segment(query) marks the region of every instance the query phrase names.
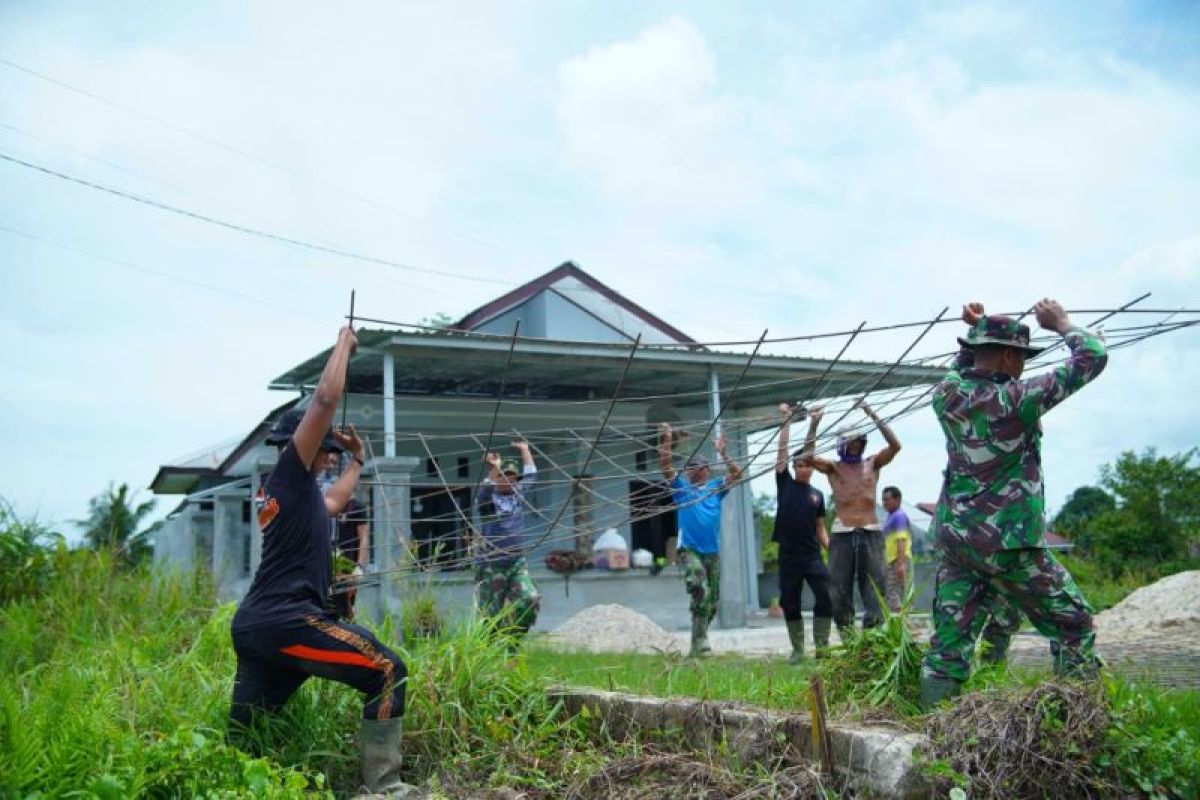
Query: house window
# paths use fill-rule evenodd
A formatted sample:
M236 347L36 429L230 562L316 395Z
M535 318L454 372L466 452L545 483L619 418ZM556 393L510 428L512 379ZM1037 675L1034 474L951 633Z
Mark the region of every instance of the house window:
M469 478L470 472L470 461L468 457L463 456L459 456L457 460L457 471L458 477L464 479Z
M466 556L467 533L462 513L470 514L471 502L471 488L466 486L450 487L449 493L446 486L411 488L411 519L413 539L417 546L417 557L423 568L452 569L463 564Z

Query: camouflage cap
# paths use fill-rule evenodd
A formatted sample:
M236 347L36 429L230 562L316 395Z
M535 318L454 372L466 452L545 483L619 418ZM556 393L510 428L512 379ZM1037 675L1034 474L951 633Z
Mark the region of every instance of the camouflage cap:
M513 459L507 459L502 462L500 469L501 473L507 475L520 475L520 470L517 461Z
M1007 316L992 315L982 317L970 331L966 338L959 337L958 341L962 346L969 347L991 344L1015 348L1023 351L1030 355L1040 353L1044 348L1030 346L1030 331L1029 327Z

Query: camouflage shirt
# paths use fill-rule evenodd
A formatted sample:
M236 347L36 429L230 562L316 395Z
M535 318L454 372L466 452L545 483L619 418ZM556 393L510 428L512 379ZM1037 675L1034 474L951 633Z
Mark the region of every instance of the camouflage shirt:
M973 369L973 350L963 346L952 369L937 387L932 405L946 437L948 459L943 487L932 530L939 546L968 545L984 553L1045 546L1044 498L1040 446L1042 433L1040 417L1100 374L1108 359L1102 339L1078 326L1064 335L1072 355L1065 364L1031 378L1015 381L1005 374Z

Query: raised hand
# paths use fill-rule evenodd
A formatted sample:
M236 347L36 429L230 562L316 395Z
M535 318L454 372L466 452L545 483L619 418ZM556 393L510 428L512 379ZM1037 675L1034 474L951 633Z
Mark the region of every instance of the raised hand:
M337 428L332 431L332 435L337 444L353 456L361 461L364 457L364 445L356 430L355 426L352 424L343 428L341 427Z
M979 302L973 302L963 305L962 318L965 323L973 327L985 316L984 305Z
M1035 304L1034 310L1036 319L1042 328L1062 333L1070 327L1070 320L1066 312L1058 301L1049 298L1045 298Z

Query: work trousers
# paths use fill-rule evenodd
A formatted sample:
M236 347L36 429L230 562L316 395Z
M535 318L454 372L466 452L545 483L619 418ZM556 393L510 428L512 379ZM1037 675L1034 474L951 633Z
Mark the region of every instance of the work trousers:
M984 555L965 542L940 547L932 623L935 630L923 663L923 673L964 682L969 675L971 655L986 623L995 616L993 630L999 635L1016 631L1023 613L1051 643L1056 673L1090 674L1096 670L1092 610L1073 579L1046 548L1014 549Z
M489 617L499 617L506 614L505 626L510 625L522 634L528 631L536 621L540 605L540 595L529 571L526 559L522 557L508 562L481 565L477 567L476 581L477 604L481 613Z
M711 623L718 610L720 591L720 559L718 553L702 554L690 549L680 549L679 559L684 568L685 586L690 598L690 612L693 619L701 620L706 624Z
M833 607L829 586L830 578L829 571L819 556L797 557L781 553L779 567L780 604L786 621L792 621L801 618L801 601L803 585L806 581L814 597L813 617L832 617Z
M882 623L882 613L877 595L884 593L887 587L884 558L884 538L882 532L859 528L848 532L834 532L830 538L829 561L834 620L841 632L853 627L855 614L854 589L856 584L865 610L862 623L864 630Z
M292 622L233 633L233 643L238 660L232 699L231 721L242 726L249 724L254 712L276 712L308 678L314 676L350 685L364 695L363 718L383 720L404 715L406 668L401 659L365 628L336 620L328 615L311 615Z

